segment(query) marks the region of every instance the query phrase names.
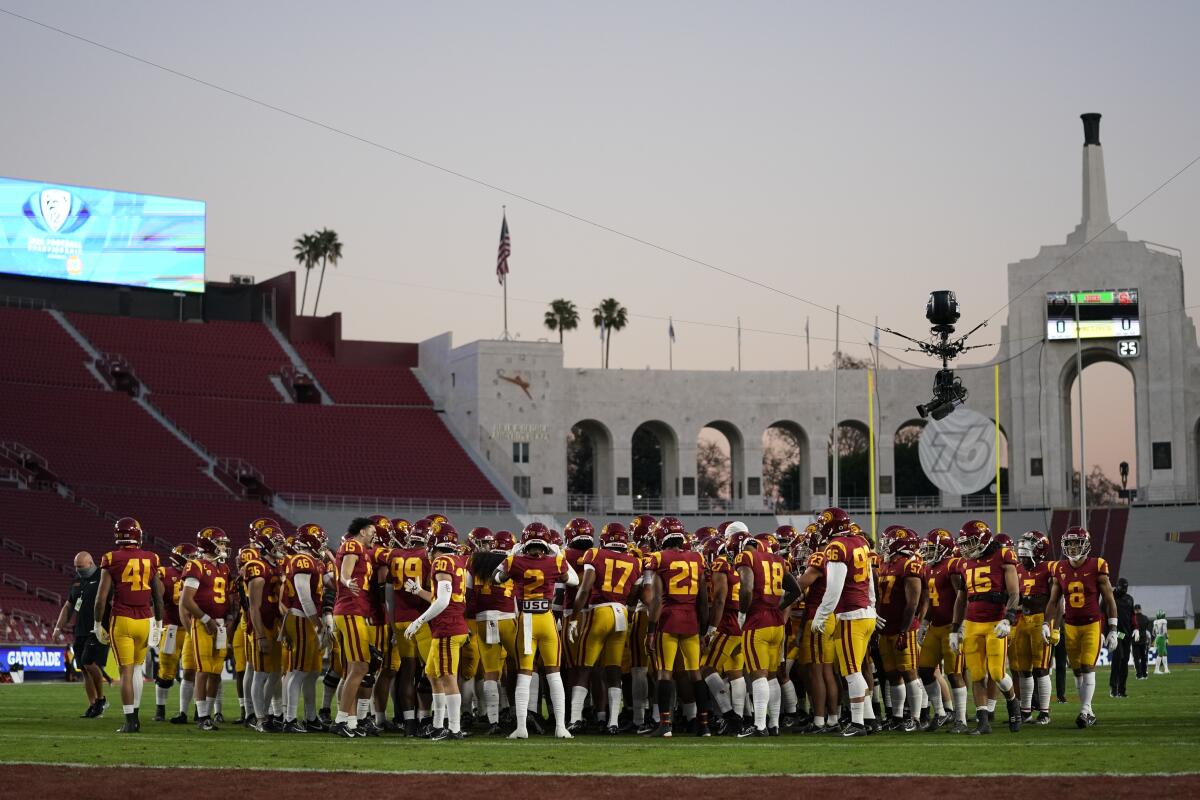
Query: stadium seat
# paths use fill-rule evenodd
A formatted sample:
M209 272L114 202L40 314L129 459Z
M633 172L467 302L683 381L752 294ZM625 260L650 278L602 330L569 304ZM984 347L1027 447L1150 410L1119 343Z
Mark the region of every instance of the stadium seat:
M67 387L100 388L97 380L86 368L87 354L47 311L0 307L0 341L4 342L0 350L0 375L7 381Z
M413 364L379 366L373 365L354 365L339 363L325 344L318 342L299 342L294 345L314 376L335 403L398 405L432 407L432 402L412 372Z

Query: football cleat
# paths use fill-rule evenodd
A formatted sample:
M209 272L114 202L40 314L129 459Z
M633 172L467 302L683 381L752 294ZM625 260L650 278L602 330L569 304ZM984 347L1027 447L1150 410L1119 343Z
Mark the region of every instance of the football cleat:
M917 731L917 723L912 718L906 717L901 719L895 729L899 731L911 733Z
M765 729L759 729L752 724L744 727L742 729L738 734L738 738L751 738L768 737L770 733Z
M329 727L318 720L313 720L304 722L304 725L307 733L323 733L328 732Z
M302 723L297 720L292 720L284 723L283 730L284 733L294 733L305 734L309 732L308 728Z
M171 724L175 724L179 725L186 724L189 722L186 712L181 712L175 716L170 718L169 721Z
M773 737L777 737L781 735L779 727L769 727L768 732L769 736Z
M870 733L879 733L882 729L882 724L877 717L864 721L864 724Z
M92 718L97 716L98 705L98 701L92 704L86 709L84 713L80 715L80 718Z
M1049 725L1051 721L1051 717L1049 711L1039 711L1034 723L1041 726Z
M209 717L202 717L196 722L198 730L205 732L210 732L219 730Z
M583 720L577 720L571 723L567 727L567 731L573 735L577 734L581 734L585 732L586 725Z
M943 716L931 715L923 729L926 732L934 732L940 729L947 719Z
M217 711L212 718L215 723L224 723L225 719L223 714L221 711Z
M969 730L965 722L955 719L952 725L947 729L949 733L956 734L965 734L969 732Z
M127 720L121 727L117 729L116 733L121 734L140 733L140 725L137 721Z
M673 738L673 729L671 723L660 723L650 732L649 736L656 738Z
M701 738L707 738L712 736L712 732L707 723L699 723L696 727L695 732L695 736Z
M243 726L249 729L256 727L258 721L256 715L252 712L245 714L242 722Z
M156 708L155 714L153 718L153 722L164 722L166 718L165 706L157 705Z
M984 710L977 710L977 723L975 728L968 731L968 735L984 735L992 733L988 711Z
M359 721L357 728L357 730L365 732L362 735L378 737L380 734L380 729L376 724L373 718L369 717L369 716Z
M108 699L101 697L96 701L96 710L93 715L96 718L102 717L109 705Z
M498 736L503 735L503 730L499 723L494 723L489 726L487 730L486 735L491 736Z
M636 731L637 735L647 735L655 731L658 726L653 720L648 719L638 727Z
M348 728L344 722L332 724L329 730L329 733L344 738L356 738L356 734Z
M518 729L509 734L508 739L529 739L529 734L527 730L522 730Z
M449 728L435 728L429 738L432 741L440 741L449 737L450 733Z
M329 708L321 708L318 713L318 717L321 722L327 725L333 724L333 719Z
M841 733L840 735L847 738L852 737L868 736L870 733L864 724L850 723Z
M554 736L558 739L573 739L574 737L570 731L565 727L556 727Z
M620 734L620 728L616 725L610 725L604 729L603 734L611 736L615 736Z
M410 719L406 719L403 724L404 736L408 738L417 738L419 734L418 729L417 722L414 717Z
M1022 720L1022 714L1019 705L1019 699L1015 698L1006 701L1008 714L1008 725L1010 732L1017 733L1021 730Z
M401 726L389 719L386 719L382 724L376 723L377 727L379 727L380 731L384 733L395 733L403 730ZM464 726L466 723L464 719Z
M537 735L545 735L545 730L543 722L540 716L532 712L527 712L527 728L533 733Z

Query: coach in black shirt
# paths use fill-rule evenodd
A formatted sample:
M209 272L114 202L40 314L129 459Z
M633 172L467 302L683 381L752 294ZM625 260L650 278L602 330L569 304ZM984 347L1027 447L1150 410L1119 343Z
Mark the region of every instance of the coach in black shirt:
M98 641L94 634L94 606L101 575L91 555L85 551L76 555L74 562L77 577L70 587L67 601L61 610L55 626L55 634L63 631L71 615L75 616L73 649L76 666L83 674L89 706L82 716L88 718L101 716L108 704L104 694L104 681L102 672L107 662L109 648Z

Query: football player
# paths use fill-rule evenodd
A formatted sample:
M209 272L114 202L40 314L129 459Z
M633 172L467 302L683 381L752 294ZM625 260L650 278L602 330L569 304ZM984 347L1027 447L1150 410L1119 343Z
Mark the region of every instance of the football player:
M923 617L918 634L921 644L918 672L933 710L926 730L937 731L945 721L942 694L936 678L936 670L940 664L943 675L950 684L954 718L950 731L954 733L966 733L967 690L963 674L965 662L964 655L951 649L949 638L952 628L954 609L957 593L952 577L956 573L958 558L953 555L954 543L949 531L938 528L928 532L919 552L922 561L925 590L923 594Z
M369 673L364 679L364 685L370 685L372 696L368 706L368 728L378 731L395 730L396 726L387 718L387 709L394 672L391 667L393 644L393 631L389 622L386 595L390 556L396 542L391 519L384 515L372 515L370 518L375 527L375 536L368 548L369 556L373 562L371 586L368 594L370 609L368 620L373 638L373 645L378 655L371 663Z
M195 694L198 730L209 732L217 730L211 716L219 710L216 699L228 645L228 637L237 615L237 600L230 585L230 569L225 562L229 545L228 535L218 527L204 527L196 535L197 557L187 563L183 573L183 588L180 598L181 617L190 617L192 621L189 642L196 670Z
M793 545L793 559L803 570L799 579L800 590L804 592L804 621L801 626L798 644L798 659L801 669L807 670L809 691L813 720L799 732L824 734L839 732L839 683L834 667L836 660L835 639L815 631L808 623L816 614L823 600L825 591L825 557L820 534L815 525L810 525Z
M1156 617L1152 625L1152 629L1155 640L1155 674L1170 674L1169 666L1168 627L1165 611L1161 609L1157 611Z
M606 734L618 734L618 719L622 698L622 661L629 629L628 604L642 570L637 558L628 553L628 535L623 525L615 522L604 525L599 538L601 546L586 551L581 565L582 573L578 590L575 595L568 631L568 642L576 643L579 656L579 670L572 690L570 730L574 733L583 730L582 713L592 670L599 662L604 671L604 679L607 692Z
M251 552L240 564L242 582L248 601L249 629L253 644L249 654L254 674L250 698L257 722L255 728L261 733L283 731L283 720L272 714L269 705L281 685L283 668L280 641L281 618L279 606L282 575L280 562L285 555L278 548L277 537L282 539L282 530L270 525L264 525L251 534L250 545Z
M393 610L392 623L395 642L389 666L391 670L397 670L400 687L400 705L406 737L417 737L419 730L417 717L418 707L417 681L429 656L430 635L428 626L422 626L412 639L404 635L406 628L430 606L421 595L404 591L404 585L411 579L424 589L429 590L429 560L426 545L432 522L428 520L421 520L413 524L399 547L392 549L389 561L389 573L393 588Z
M868 645L876 624L875 593L871 567L870 546L864 536L852 532L850 518L843 509L832 507L821 512L816 521L821 539L829 541L824 550L826 582L825 594L810 624L813 634L826 635L826 627L832 617L831 635L836 638L836 653L839 670L845 679L850 703L851 721L841 734L847 737L866 736L865 709L869 687L862 671L868 652Z
M327 544L327 534L318 524L310 523L299 526L295 539L295 554L285 559L283 573L283 597L287 612L283 625L283 635L290 657L285 683L284 731L293 733L322 732L327 729L318 720L316 701L316 684L321 668L322 650L333 639L333 632L326 627L321 614L320 600L325 572L320 554ZM301 724L298 717L300 698L303 693L306 720Z
M564 639L562 650L566 684L571 686L570 712L568 729L574 734L582 732L584 725L582 717L588 694L588 684L579 682L580 668L582 664L581 650L585 643L583 638L570 639L568 635L575 612L575 601L578 594L578 587L567 587L564 591L562 601L563 605L561 629ZM595 529L590 521L582 517L577 517L568 521L563 531L566 545L565 556L582 581L584 557L595 545ZM593 703L597 713L602 713L604 698L596 698ZM574 711L578 703L578 714ZM578 630L580 626L576 624L574 628Z
M746 540L742 549L735 557L734 566L739 576L739 608L745 609L741 624L744 660L750 681L754 713L753 724L739 732L739 736L777 736L781 702L781 690L777 676L784 640L784 618L782 609L801 595L799 586L778 552L778 541L773 534L761 534L753 539ZM785 590L790 597L785 601Z
M649 609L648 648L658 661L657 696L660 719L657 728L646 732L658 737L673 737L672 711L675 705L676 686L674 672L677 655L682 663L682 670L693 685L697 707L701 709L697 729L698 736L711 736L707 723L708 689L700 674L700 619L707 619L707 588L702 578L705 563L700 555L685 549L687 532L681 521L673 517L664 517L656 522L653 532L659 550L644 560L643 567L649 582L643 587L643 601Z
M918 657L917 631L920 626L916 614L922 595L922 563L917 555L918 537L914 531L904 526L890 526L884 533L881 543L885 560L881 565L878 576L879 595L877 609L880 618L879 643L884 678L891 691L891 717L884 729L912 732L916 730L922 702L922 687L917 675ZM906 698L909 712L905 716Z
M1118 643L1117 607L1110 580L1108 563L1105 559L1090 555L1091 545L1090 532L1080 527L1070 527L1063 533L1060 543L1063 559L1055 562L1047 609L1054 609L1056 622L1043 624L1043 641L1051 643L1054 631L1061 624L1066 646L1068 662L1075 675L1081 706L1075 725L1080 728L1092 727L1096 721L1091 702L1095 689L1095 665L1099 655L1101 643L1100 622L1104 617L1099 603L1102 595L1107 613L1108 632L1103 644L1112 652ZM1058 602L1065 598L1064 605Z
M148 647L157 647L161 636L162 605L163 589L158 575L159 561L157 554L142 548L144 535L138 520L125 516L114 524L115 549L104 554L100 566L102 573L94 604L95 636L102 645L110 645L120 670L122 702L125 720L118 733L140 733L139 708L144 682L140 673ZM102 624L107 614L109 620L108 629Z
M430 739L437 740L465 738L461 728L461 699L458 682L460 653L469 635L465 614L467 595L471 585L465 556L458 554L458 532L448 522L432 524L427 544L435 590L429 593L414 579L406 579L404 591L420 596L429 603L428 608L406 627L404 634L411 641L427 623L431 632L429 656L424 670L432 683L433 729Z
M373 560L368 550L375 537L375 525L369 518L361 517L352 520L335 556L336 573L338 581L333 612L344 672L339 701L339 711L329 732L348 739L368 734L365 725L362 733L358 733L360 717L365 720L371 694L369 688L361 688L372 659L373 636L368 620L371 610L369 595L372 583ZM359 701L368 701L367 708Z
M1032 722L1032 702L1036 684L1039 712L1035 723L1041 725L1049 724L1051 680L1049 670L1053 647L1042 640L1041 632L1049 598L1054 562L1047 560L1052 546L1048 537L1040 531L1032 530L1023 534L1017 544L1018 572L1021 584L1021 605L1022 615L1018 623L1010 653L1011 668L1019 675L1023 722Z
M740 576L732 564L749 537L744 524L736 523L739 527L731 533L721 534L709 541L705 551L710 560L711 588L709 610L704 644L706 653L702 671L705 680L722 716L717 729L718 734L736 736L743 729L741 713L746 701L747 687L745 678L740 617Z
M164 632L159 644L158 665L156 676L156 709L154 721L161 722L166 720L166 702L177 675L181 653L187 649L187 633L180 616L179 601L182 590L182 575L188 561L195 556L196 547L189 543L183 543L175 546L166 558L166 563L159 567L159 582L162 592L161 602L164 618ZM189 681L195 681L193 673ZM186 706L184 711L186 720Z
M957 591L950 644L952 651L963 652L972 680L977 722L968 735L991 734L991 727L987 705L990 679L1006 698L1009 730L1018 733L1021 726L1020 704L1006 666L1008 639L1016 620L1020 594L1015 552L994 540L990 527L980 520L970 520L962 526L956 541L963 557L953 578Z
M578 585L578 577L560 549L552 543L550 530L542 522L532 522L523 529L520 547L514 550L495 571L492 577L494 583L502 584L511 578L517 595L519 616L516 633L518 652L518 672L514 697L516 712L516 728L509 738L528 739L528 715L524 712L528 708L535 658L540 655L545 671L555 717L557 738L573 738L567 729L565 692L560 673L561 644L551 611L556 583L572 586Z
M516 664L516 607L512 580L498 584L493 582L490 575L474 583L473 594L475 601L475 618L469 622L473 635L479 642L480 658L484 672L483 703L489 724L488 735L500 735L501 677L506 661ZM490 541L480 540L477 552L484 552L485 546L493 553L507 555L517 546L513 534L505 529L492 534Z
M650 576L643 573L635 596L637 600L633 614L633 624L627 641L630 654L630 674L632 709L632 722L640 731L644 726L645 714L649 700L649 672L651 661L648 645L649 610L641 598ZM656 547L651 531L657 519L650 515L642 514L634 517L628 528L630 543L629 552L642 563Z

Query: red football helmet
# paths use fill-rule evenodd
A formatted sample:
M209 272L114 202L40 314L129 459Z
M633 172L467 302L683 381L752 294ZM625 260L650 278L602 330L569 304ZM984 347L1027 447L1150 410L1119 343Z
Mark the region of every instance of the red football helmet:
M952 535L947 530L939 528L929 531L920 546L919 554L923 561L930 564L939 563L951 554L955 546Z
M915 531L905 526L895 526L890 534L886 534L883 543L885 556L890 559L899 556L911 556L916 555L920 544L919 538Z
M777 554L780 552L780 543L777 537L772 533L761 533L754 536L750 541L755 542L757 547L766 552Z
M327 532L319 525L314 523L307 523L302 525L297 529L296 540L296 545L314 555L320 552L327 546L328 540Z
M566 525L564 531L567 544L573 546L591 548L595 541L595 532L593 524L585 518L577 517L570 520Z
M115 544L119 546L134 545L141 545L144 538L144 532L139 522L135 519L131 517L123 517L114 524L114 530Z
M725 551L731 558L740 552L752 542L754 541L747 532L737 531L727 536L725 547Z
M378 546L385 546L391 543L393 535L393 530L390 518L384 515L378 514L368 517L374 526L375 530L374 538L371 544Z
M725 545L721 538L716 536L708 538L704 543L702 549L702 553L706 563L711 566L719 556L723 553Z
M961 527L956 543L964 557L971 559L980 558L993 540L993 534L989 526L981 520L970 520Z
M412 526L410 522L402 518L393 518L391 522L392 531L391 544L394 547L403 547L407 540L407 538Z
M240 571L248 562L260 559L260 554L256 548L247 545L240 548L236 555L235 562L236 568Z
M273 525L265 525L251 531L248 546L252 548L262 556L274 559L279 558L280 552L278 537L283 535L279 528Z
M167 561L169 565L181 570L185 568L188 561L195 557L197 549L192 543L181 543L172 548L170 552L167 556Z
M432 523L444 523L449 522L448 518L444 515L439 513L434 513L426 516L424 519Z
M1060 542L1060 547L1064 557L1073 562L1080 562L1089 555L1092 544L1090 534L1086 529L1078 526L1071 526L1063 533Z
M426 543L427 548L431 551L458 550L458 534L455 528L447 522L442 523L434 523Z
M196 546L200 554L205 555L216 560L222 560L226 557L230 543L228 536L221 528L211 526L200 529L196 535Z
M678 518L668 516L660 519L656 522L652 530L656 543L660 549L670 546L682 546L686 544L688 533L686 528Z
M723 538L725 535L728 527L732 524L733 520L727 520L722 522L717 526L717 531Z
M480 526L471 529L467 536L468 545L476 552L485 552L494 549L495 536L490 528Z
M1003 533L995 533L992 540L1003 547L1014 548L1015 544L1011 537Z
M1029 568L1048 559L1051 551L1051 542L1044 532L1031 530L1024 533L1017 545L1017 555Z
M700 546L704 546L709 541L715 538L722 538L716 528L708 526L698 528L694 531L693 536L696 543Z
M561 548L563 546L564 542L562 534L556 528L550 528L549 532L551 545L553 544Z
M657 521L655 517L646 514L642 514L634 517L630 524L628 531L631 541L640 547L647 547L653 544L653 527Z
M843 509L836 507L831 507L822 511L815 521L823 543L836 536L850 533L852 522L849 516Z
M790 550L792 544L798 536L800 534L795 527L789 524L779 526L775 529L774 534L779 543L780 550Z
M607 549L624 551L628 549L629 541L629 536L625 526L618 522L611 522L604 525L601 531L599 539L602 546Z
M266 517L254 519L254 521L249 524L249 531L252 535L263 527L268 526L272 526L276 528L281 528L280 524L274 519Z
M414 547L424 547L433 525L431 521L427 519L422 519L413 524L406 540L406 545L411 548Z
M494 533L493 546L493 550L501 552L510 552L516 547L516 541L512 532L505 530L501 530Z
M817 533L815 529L810 531L806 528L804 532L798 535L791 545L790 552L792 558L798 570L803 570L812 554L816 548Z
M534 521L525 526L521 535L521 544L523 548L530 545L536 545L549 552L550 546L552 542L551 531L546 525L538 521Z

